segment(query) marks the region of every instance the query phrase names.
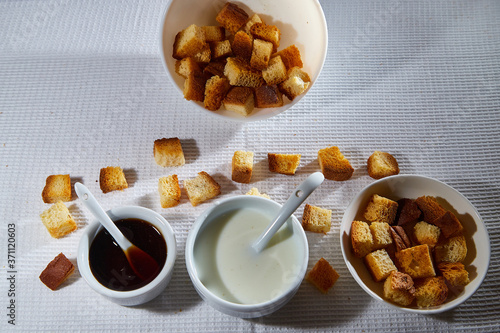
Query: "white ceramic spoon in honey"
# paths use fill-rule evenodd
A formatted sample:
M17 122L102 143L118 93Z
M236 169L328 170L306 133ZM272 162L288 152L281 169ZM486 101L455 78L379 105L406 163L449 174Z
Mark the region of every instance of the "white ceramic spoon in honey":
M284 223L313 191L324 181L324 175L320 172L316 172L312 174L297 187L282 207L276 216L269 225L255 241L251 246L256 253L260 253L267 245L276 232L279 230Z
M82 201L87 209L92 213L109 233L124 252L131 267L138 277L143 280L147 280L157 275L160 269L160 268L156 260L147 253L130 242L123 234L103 209L88 188L77 181L75 184L75 191L77 195Z

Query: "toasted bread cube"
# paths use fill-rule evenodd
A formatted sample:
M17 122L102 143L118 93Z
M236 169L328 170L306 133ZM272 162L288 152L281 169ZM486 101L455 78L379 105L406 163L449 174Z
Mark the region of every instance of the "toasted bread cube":
M268 67L262 71L263 77L267 84L268 85L273 85L278 84L282 82L286 79L287 75L287 71L285 66L280 56L272 57L269 62Z
M193 23L192 25L181 31L176 35L173 48L173 57L179 60L187 57L191 57L200 52L206 44L205 39L205 35L202 29Z
M435 197L429 196L421 196L415 200L415 201L419 208L422 212L424 221L433 224L434 220L440 217L446 213L446 211L437 201Z
M331 225L331 219L332 211L330 210L307 204L305 204L302 220L302 225L304 230L319 233L325 234L330 231Z
M322 172L326 179L340 181L344 181L350 179L354 171L354 170L349 162L340 151L338 147L334 146L318 150L318 161Z
M301 154L282 154L268 153L268 157L269 171L283 174L288 175L294 175L298 166L300 162Z
M185 159L180 139L176 137L172 138L166 138L158 139L154 141L154 150L153 150L155 162L159 165L164 167L168 167L181 166L185 164Z
M467 248L466 241L463 235L459 235L447 239L442 243L436 245L434 250L435 254L435 258L437 263L444 262L448 262L452 263L461 262L466 258L467 252Z
M187 78L184 83L183 95L186 100L190 100L203 102L204 98L204 95L206 80L203 76L193 71Z
M445 302L448 296L448 288L446 284L445 279L441 276L437 277L429 277L421 280L415 281L415 293L417 306L420 308L424 308L433 306L437 306Z
M385 280L389 275L393 271L397 271L397 269L389 255L385 249L380 249L367 254L364 258L365 263L373 278L377 282Z
M267 25L261 22L259 23L255 23L250 27L250 32L255 39L260 39L269 42L273 44L273 51L275 51L279 48L280 44L281 31L277 27L273 25Z
M366 207L363 215L367 220L372 222L375 221L382 222L386 222L393 225L397 211L398 204L394 201L376 194L373 194L370 199Z
M217 111L221 107L223 99L224 99L230 87L229 82L226 78L217 76L212 76L206 83L205 90L204 107L209 110L213 111Z
M245 194L247 195L251 195L263 197L269 199L270 199L270 196L264 193L260 193L260 192L257 188L253 187Z
M407 306L411 304L415 298L415 289L413 279L407 274L395 271L392 271L384 283L384 298L402 306Z
M411 243L410 240L402 226L391 226L390 229L391 235L394 243L396 247L396 251L400 251L407 248L411 247Z
M328 261L321 257L318 262L314 266L306 275L306 280L315 286L319 290L323 293L327 293L333 286L338 279L339 275L334 268L330 265Z
M373 249L375 250L385 248L391 244L393 240L390 231L391 227L388 223L384 222L372 222L369 227L373 237Z
M398 205L396 216L396 224L399 226L405 225L405 224L417 222L422 214L415 201L416 200L406 198L402 198L397 201Z
M68 209L62 201L58 201L40 215L42 222L47 229L51 236L55 238L59 238L68 234L74 231L77 227L76 223L73 218Z
M117 166L108 166L108 167L100 169L100 175L99 179L100 187L103 193L107 193L112 191L123 190L128 188L128 184L126 180L125 175L121 167Z
M279 88L282 93L286 95L288 99L292 100L296 97L303 93L309 86L311 81L309 75L298 67L294 67L288 70L286 80L279 84Z
M221 58L224 58L229 56L233 53L232 52L231 44L229 40L225 40L223 41L212 42L211 45L211 59L214 60Z
M177 60L175 66L175 72L179 75L187 79L191 74L198 74L198 76L201 72L201 69L196 61L191 57L187 57L180 60Z
M52 290L56 290L74 271L75 268L72 262L62 253L60 253L50 262L42 272L39 277L42 282L49 288Z
M245 61L249 63L252 55L253 43L253 38L248 34L242 31L238 31L235 35L232 44L232 50L234 55Z
M423 244L405 249L398 252L396 252L396 257L400 271L405 273L409 275L414 279L429 277L436 275L432 261L430 248L427 244Z
M223 41L225 38L225 31L224 27L218 26L202 26L201 28L204 34L206 43L207 42L212 42Z
M232 87L226 96L223 101L224 108L227 110L236 112L244 116L248 116L254 109L255 105L254 94L252 88L246 87Z
M72 198L71 181L69 174L63 174L59 175L49 175L46 179L46 183L44 188L42 191L42 198L44 203L54 203L58 201L62 201L64 202L71 201Z
M250 60L250 65L253 69L262 70L267 69L272 54L273 48L273 44L269 42L259 39L254 39L253 44L252 54Z
M232 160L232 180L236 182L243 183L250 183L252 175L253 169L253 161L254 153L250 151L235 151Z
M393 175L399 174L399 168L397 160L390 154L386 152L376 151L367 159L367 169L369 176L375 179L379 179Z
M203 69L203 73L206 77L210 77L215 76L224 77L224 68L226 64L225 59L224 60L212 61Z
M294 67L298 67L301 68L303 67L303 63L302 61L300 52L298 48L294 45L291 45L286 48L274 54L276 55L273 56L280 55L287 69L288 70Z
M187 179L183 181L184 187L186 190L187 194L192 206L196 206L204 202L217 196L221 193L220 186L209 174L204 171L198 172L198 176L192 179Z
M207 43L205 43L205 44L198 53L197 53L193 55L192 56L194 60L200 63L209 63L211 60L211 49L209 44Z
M441 232L440 228L434 225L428 223L424 221L421 221L414 225L414 235L416 239L419 244L427 244L433 247L438 242Z
M242 26L241 30L248 34L252 33L250 31L250 30L252 26L256 23L263 23L263 21L259 15L257 14L253 14L247 21L243 27Z
M448 211L436 219L431 223L440 228L442 233L445 238L448 238L453 236L458 235L463 231L463 227L457 217L452 212Z
M247 21L249 16L245 11L235 4L228 1L216 16L216 21L222 25L230 34L234 35Z
M351 225L351 240L353 251L356 256L361 258L365 256L372 251L374 244L373 236L369 227L368 223L361 221L353 221Z
M450 286L455 287L463 287L469 283L469 275L463 264L459 262L454 263L444 262L440 262L437 266L440 271L447 282L448 282Z
M168 176L159 178L158 186L158 190L160 197L161 208L168 208L176 206L180 203L181 194L181 190L179 184L177 175L173 174Z
M228 57L226 65L224 69L224 74L229 80L230 85L235 86L243 86L255 88L261 86L264 80L263 80L261 71L251 69L249 65L244 61L238 58L232 57Z
M283 100L282 95L276 85L270 86L264 85L255 89L255 106L259 108L268 108L279 107L283 106Z

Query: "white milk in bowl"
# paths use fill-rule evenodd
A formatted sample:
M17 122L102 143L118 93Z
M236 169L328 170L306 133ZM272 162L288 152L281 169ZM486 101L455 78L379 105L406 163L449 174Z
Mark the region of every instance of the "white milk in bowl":
M242 304L256 304L268 301L282 294L294 284L300 272L301 264L304 259L298 239L300 235L295 234L291 218L280 229L261 253L256 253L252 250L251 245L269 224L273 216L254 208L239 208L223 213L210 222L208 227L201 231L194 247L194 260L200 281L215 295L230 302Z

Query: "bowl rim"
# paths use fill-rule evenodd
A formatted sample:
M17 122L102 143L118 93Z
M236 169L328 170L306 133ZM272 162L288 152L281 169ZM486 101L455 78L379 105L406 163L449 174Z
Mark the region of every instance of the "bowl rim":
M394 308L407 312L423 314L434 314L448 311L460 305L470 298L477 290L480 287L486 276L489 268L491 255L491 247L489 235L485 224L475 206L460 192L442 181L431 177L413 174L399 174L379 179L367 185L352 198L344 212L340 228L340 242L343 259L351 275L361 288L373 298L382 302ZM349 225L353 222L347 219L348 212L352 210L354 205L373 187L385 182L389 182L395 179L406 179L404 178L417 180L434 182L440 186L444 187L453 192L462 200L467 203L474 214L474 220L478 226L478 232L480 229L486 240L486 246L487 252L482 260L486 260L485 270L478 273L475 279L478 279L477 285L468 291L468 292L453 300L445 303L437 307L425 308L410 308L397 305L384 299L372 290L362 281L353 265L349 261L346 254L347 248L351 248L351 244L345 244L344 239L344 233L348 231L350 236L350 228L346 228L348 223Z
M216 295L201 282L198 276L194 258L194 246L197 237L206 220L215 213L215 217L223 213L217 213L217 210L223 209L225 205L234 205L235 209L243 207L233 203L241 201L248 202L253 202L252 206L248 205L247 207L257 207L255 206L263 203L271 207L275 207L277 212L282 205L270 199L258 196L246 195L236 195L216 202L214 205L205 210L202 214L197 217L190 230L186 241L185 252L186 267L191 280L194 285L196 290L201 290L204 296L210 299L209 304L216 303L219 308L221 307L232 312L247 313L255 312L261 309L273 307L273 311L279 309L274 307L281 304L287 297L292 296L301 284L305 276L307 269L309 257L309 249L307 237L298 219L292 214L290 219L295 231L300 231L297 233L305 251L299 272L296 276L293 283L279 295L267 301L253 304L244 304L228 301Z
M89 263L89 251L91 243L97 234L104 227L95 218L87 228L81 238L79 243L77 261L80 273L89 286L97 292L102 295L113 299L122 300L133 298L150 293L166 279L173 270L174 265L177 255L176 241L173 229L165 218L153 210L139 206L123 206L112 208L106 212L113 221L126 218L138 218L146 221L152 224L159 229L166 243L167 249L167 256L163 267L158 276L146 285L137 289L126 291L119 291L110 289L101 284L92 273Z
M232 121L238 123L252 122L265 120L278 115L290 109L294 106L308 93L320 76L326 60L328 51L328 27L326 18L323 9L319 0L312 0L318 11L323 32L324 32L324 41L323 39L324 51L320 63L319 70L311 79L311 83L304 93L298 96L293 100L286 104L286 109L279 111L283 106L273 111L261 116L251 115L246 117L241 115L236 114L232 117L221 114L218 112L214 112L205 109L197 102L189 100L185 100L183 96L183 92L176 82L172 74L167 65L166 56L164 50L164 33L167 16L167 14L175 0L169 0L162 13L160 26L159 29L159 41L158 46L162 64L162 66L166 72L171 84L181 95L184 101L192 105L194 109L203 114L209 114L210 116L220 120L221 119Z

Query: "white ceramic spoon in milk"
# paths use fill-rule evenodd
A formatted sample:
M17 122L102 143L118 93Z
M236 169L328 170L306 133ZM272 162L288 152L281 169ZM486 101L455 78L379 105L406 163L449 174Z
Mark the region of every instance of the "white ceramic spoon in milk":
M130 242L123 234L99 204L91 192L81 183L77 182L75 185L75 191L77 195L82 201L87 209L93 214L110 234L123 251L131 267L138 277L144 280L149 279L157 274L159 270L159 266L155 259L145 252Z
M251 246L256 253L260 253L266 246L274 235L280 228L283 224L295 211L303 202L324 180L324 176L320 171L312 174L296 188L289 198L281 208L277 215L259 237L255 241Z

